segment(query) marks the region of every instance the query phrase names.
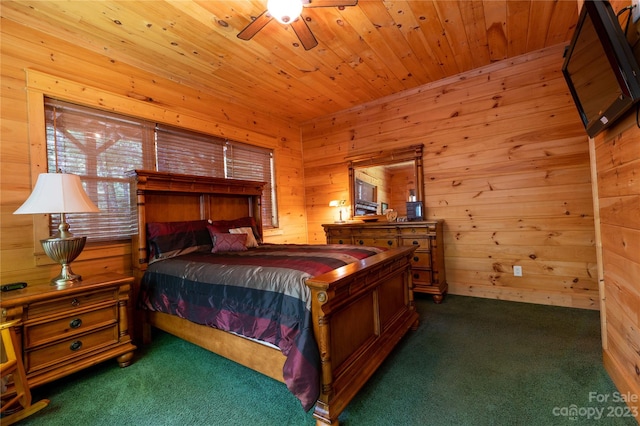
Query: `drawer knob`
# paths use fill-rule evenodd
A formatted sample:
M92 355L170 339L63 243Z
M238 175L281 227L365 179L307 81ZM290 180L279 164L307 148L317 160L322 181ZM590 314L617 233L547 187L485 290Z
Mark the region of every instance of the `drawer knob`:
M417 279L421 276L419 274L415 274L414 273L413 278Z
M411 243L414 245L419 245L419 242L415 240Z
M418 256L414 256L413 259L414 262L418 262L419 261L419 257Z
M393 241L392 240L388 240L387 243L390 247L391 246L393 245Z
M73 300L72 298L71 305L75 307L76 307L80 305L80 301L76 298L74 298Z
M72 351L76 351L80 349L82 346L82 342L79 340L75 340L77 341L72 342L70 346L70 350Z
M344 244L343 240L339 240L338 243L340 244Z
M364 245L364 241L363 240L359 240L358 243L360 245Z
M70 321L69 325L72 329L76 329L80 327L82 324L82 320L79 318L77 318Z

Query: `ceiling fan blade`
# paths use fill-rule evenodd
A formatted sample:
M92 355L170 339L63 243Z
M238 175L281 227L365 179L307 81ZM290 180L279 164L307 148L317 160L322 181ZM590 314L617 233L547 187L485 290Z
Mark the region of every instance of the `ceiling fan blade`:
M306 7L339 7L344 6L342 7L356 6L359 0L303 0L303 5Z
M290 24L294 31L298 37L305 50L309 50L313 48L318 45L318 41L316 39L302 16Z
M237 34L237 37L243 40L249 40L270 22L274 18L265 10L254 20L245 27L241 32Z

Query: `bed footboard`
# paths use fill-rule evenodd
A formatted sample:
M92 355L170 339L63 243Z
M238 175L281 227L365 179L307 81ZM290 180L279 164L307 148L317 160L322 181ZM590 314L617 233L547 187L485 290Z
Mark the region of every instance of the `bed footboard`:
M380 365L408 330L418 326L418 315L415 310L410 269L411 257L415 250L413 246L388 251L308 280L307 285L312 289L312 310L314 330L321 356L322 388L314 413L318 425L338 425L338 416Z

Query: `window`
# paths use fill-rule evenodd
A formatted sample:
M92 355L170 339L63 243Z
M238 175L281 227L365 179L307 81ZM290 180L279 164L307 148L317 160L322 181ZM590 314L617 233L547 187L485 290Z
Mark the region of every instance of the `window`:
M157 125L157 171L219 177L224 177L224 140L213 137L166 126Z
M271 224L272 227L277 225L277 216L275 188L273 184L275 180L273 156L273 151L236 142L227 141L225 149L226 168L225 177L230 178L266 182L262 197L262 209L263 227L265 222Z
M91 240L111 241L126 238L137 232L129 190L129 180L125 176L125 172L135 169L145 169L179 173L262 181L267 182L263 196L262 209L263 228L277 227L277 217L272 150L239 143L100 110L71 104L46 98L45 103L48 171L58 170L79 175L88 194L101 211L96 214L68 214L67 218L72 232L87 236ZM57 229L60 217L53 217L50 226L52 233Z
M88 194L100 210L100 213L84 214L68 214L67 218L71 231L95 240L116 240L129 237L135 226L135 220L132 215L130 205L129 181L124 174L127 170L139 168L154 168L153 148L154 124L125 117L47 99L45 106L47 141L48 170L52 172L58 170L79 175ZM59 217L53 217L51 223L52 231L56 230L59 223Z

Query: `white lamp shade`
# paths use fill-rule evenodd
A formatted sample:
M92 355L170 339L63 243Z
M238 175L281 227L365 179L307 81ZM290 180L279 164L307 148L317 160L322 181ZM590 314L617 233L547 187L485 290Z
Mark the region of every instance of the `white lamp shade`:
M71 174L61 173L42 173L38 177L35 187L27 200L13 214L66 213L100 212L97 206L93 203L84 190L79 176Z
M284 24L289 24L299 17L303 8L302 0L268 0L267 5L268 12L277 20Z

